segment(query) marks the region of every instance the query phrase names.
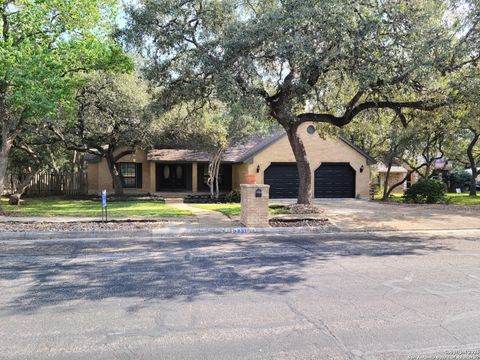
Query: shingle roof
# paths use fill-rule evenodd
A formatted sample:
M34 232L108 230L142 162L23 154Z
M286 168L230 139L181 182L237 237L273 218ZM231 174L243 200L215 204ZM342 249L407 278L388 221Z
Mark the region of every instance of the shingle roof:
M402 166L392 166L390 170L390 173L406 173L408 172L407 169ZM375 170L380 173L386 173L388 169L387 168L384 164L380 163L376 166Z
M155 149L147 152L147 160L154 161L162 161L177 162L192 161L209 162L209 155L208 153L185 149Z
M266 136L255 135L251 137L246 141L232 145L225 152L222 161L228 163L237 163L244 162L259 152L283 137L286 133L282 129ZM155 149L147 151L147 160L152 161L177 162L208 162L211 156L206 152L199 151L188 149L169 149L163 148L161 149ZM340 140L351 147L362 155L367 158L367 163L371 165L376 163L376 161L355 145L346 139L339 137ZM93 162L101 159L97 156L87 153L84 160Z
M223 162L234 163L243 162L282 137L285 133L283 131L271 134L267 136L255 136L251 137L246 141L231 146L226 150L222 159ZM198 162L209 162L209 153L185 149L157 149L148 151L147 155L147 159L152 161L183 162L197 161Z
M258 136L258 135L250 137L246 142L240 143L233 145L226 150L224 158L228 161L235 162L243 162L247 160L285 135L284 131L277 131L277 132L270 134L266 136Z
M102 158L98 155L97 155L90 153L85 153L84 158L85 161L92 162L99 162Z

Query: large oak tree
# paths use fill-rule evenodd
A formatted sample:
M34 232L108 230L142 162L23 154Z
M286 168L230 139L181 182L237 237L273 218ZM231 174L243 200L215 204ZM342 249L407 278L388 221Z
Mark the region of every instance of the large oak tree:
M116 195L123 195L124 186L121 173L117 163L125 156L135 153L136 148L145 143L149 135L151 117L147 115L147 106L150 101L150 96L146 82L134 74L119 74L101 71L97 71L84 76L84 83L77 91L75 98L75 109L69 121L61 121L68 117L68 113L60 113L60 121L50 123L50 128L58 141L62 141L67 149L95 155L106 160Z
M385 110L379 110L372 114L364 114L355 118L348 126L340 129L339 133L368 153L384 165L386 169L382 192L382 197L385 201L396 188L404 184L414 173L421 178L427 179L437 175L435 165L436 161L445 157L451 160L449 151L459 134L460 130L458 122L451 118L449 108L444 107L431 112L411 111L402 113L402 120L399 119L399 115ZM405 166L407 170L406 174L395 183L390 184L391 168L395 165ZM371 121L374 114L376 121Z
M480 91L480 69L476 68L470 68L460 72L457 75L451 85L457 90L458 103L452 109L452 119L458 121L459 125L459 130L457 134L458 139L457 144L461 144L460 148L462 148L463 156L458 156L457 160L467 165L470 170L469 192L471 196L476 196L477 192L476 188L477 184L477 178L480 173L478 170L478 165L480 161L480 116L479 103L480 99L479 95Z
M5 176L9 153L18 135L33 127L41 127L45 120L55 115L59 106L65 107L73 103L78 73L96 69L115 68L121 70L131 67L131 63L109 37L114 24L118 5L116 0L0 0L0 196L3 192Z
M180 102L195 101L199 107L213 97L227 104L242 102L253 114L258 109L264 110L285 129L297 162L300 180L298 203L308 203L312 200L311 168L306 158L305 146L297 133L299 125L308 121L344 126L361 113L374 109L390 109L400 115L406 109L431 110L446 103L450 96L437 79L463 66L475 64L479 57L477 45L478 36L478 13L475 1L423 0L400 0L388 1L366 0L333 0L329 1L307 0L246 0L230 1L208 0L141 0L129 8L129 24L125 33L127 41L135 46L146 59L146 76L161 89L157 101L158 109L166 110Z

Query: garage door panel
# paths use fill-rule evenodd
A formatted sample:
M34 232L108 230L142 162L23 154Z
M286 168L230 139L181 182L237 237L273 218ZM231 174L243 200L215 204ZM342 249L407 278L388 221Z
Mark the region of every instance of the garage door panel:
M288 164L272 164L264 171L264 183L270 185L270 198L296 198L298 195L299 180L297 167L295 163L290 163Z
M345 164L323 163L315 172L315 197L320 198L351 198L355 197L355 172L349 164ZM264 171L264 183L270 185L270 198L296 198L298 195L299 180L297 167L295 163L289 163L287 164L272 164Z
M355 197L355 172L349 164L323 163L315 172L315 181L314 185L316 198L351 198Z

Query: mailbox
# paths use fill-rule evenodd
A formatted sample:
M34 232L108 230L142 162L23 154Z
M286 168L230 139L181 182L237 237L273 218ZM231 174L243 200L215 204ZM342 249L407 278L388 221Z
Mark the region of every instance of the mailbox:
M269 227L269 185L261 184L241 184L241 202L240 223L248 228L249 227Z

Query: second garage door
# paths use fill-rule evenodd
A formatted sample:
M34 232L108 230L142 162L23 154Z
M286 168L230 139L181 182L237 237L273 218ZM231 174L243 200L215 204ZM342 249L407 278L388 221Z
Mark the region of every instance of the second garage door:
M297 167L295 163L285 163L283 164L272 164L264 171L264 183L270 185L270 198L296 198L298 195L299 180Z
M355 171L349 164L323 163L315 172L315 181L314 186L316 198L355 198Z

